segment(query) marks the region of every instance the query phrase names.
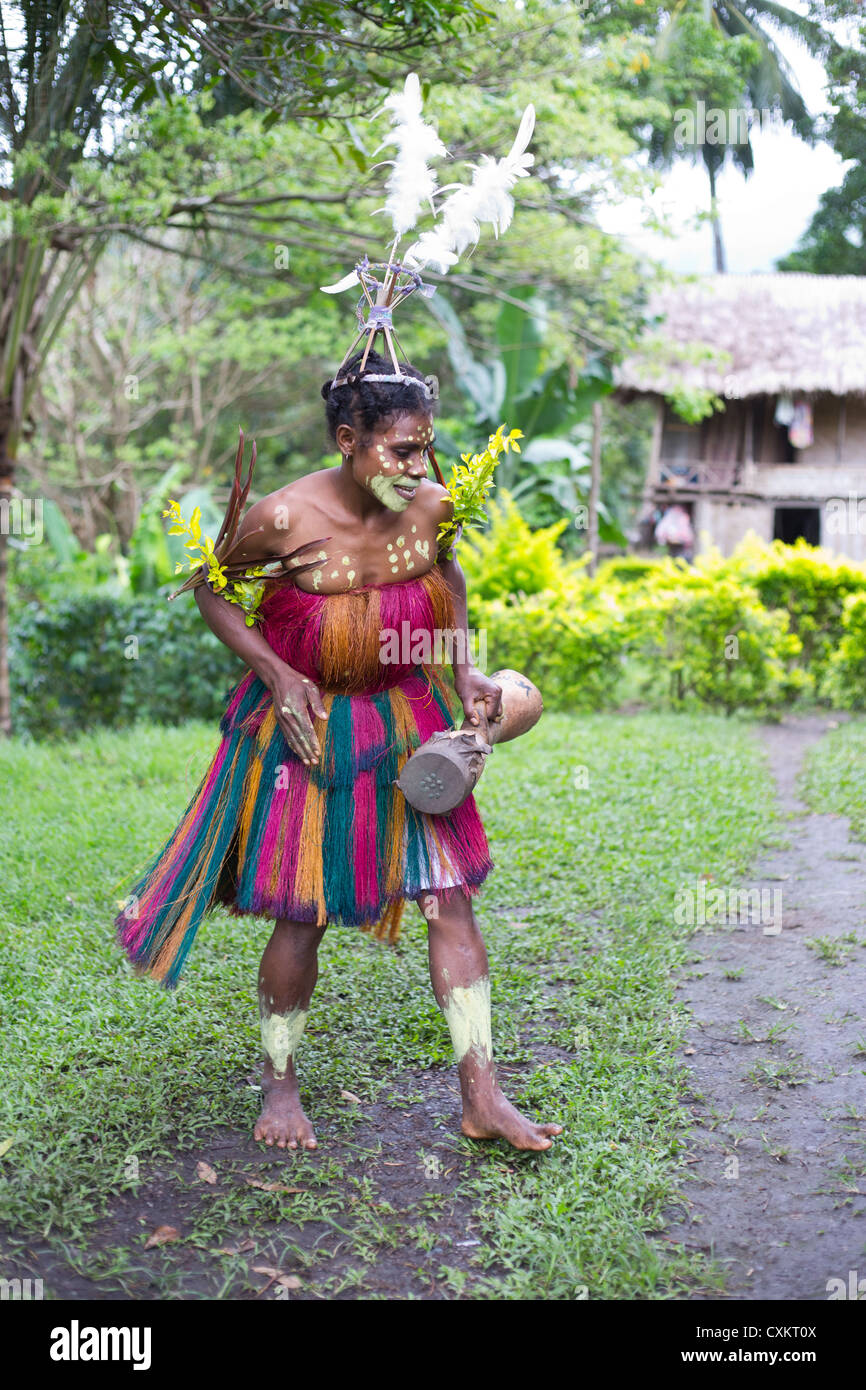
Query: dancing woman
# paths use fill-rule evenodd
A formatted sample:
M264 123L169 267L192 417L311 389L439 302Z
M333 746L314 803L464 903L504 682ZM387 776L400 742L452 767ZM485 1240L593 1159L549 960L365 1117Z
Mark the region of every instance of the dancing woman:
M427 922L431 983L452 1035L463 1100L462 1132L476 1139L503 1137L520 1149L547 1149L560 1126L534 1123L511 1106L497 1085L493 1064L487 955L471 902L492 866L485 833L472 795L448 815L429 816L412 809L393 782L415 747L455 722L442 674L432 662L412 660L412 650L434 651L436 635L464 633L454 641L453 684L470 722L478 724L480 701L490 720L498 717L501 690L467 659L465 580L457 560L437 548L438 525L451 517L448 492L426 476L433 431L431 388L414 368L400 364L403 381L366 380L389 375L387 362L372 352L360 374L360 353L346 365L343 383L324 386L329 432L342 457L340 464L306 475L251 506L239 529L236 558L252 566L301 550L266 587L260 629L246 626L243 610L203 584L196 592L204 621L249 667L223 714L220 747L178 827L137 883L117 925L123 944L140 971L175 985L203 916L219 902L236 912L276 918L259 970L264 1106L254 1136L272 1146L316 1148L314 1131L300 1104L294 1060L316 985L318 947L328 923L363 927L395 940L405 898L416 900ZM410 641L399 662L382 662L384 637L395 632Z

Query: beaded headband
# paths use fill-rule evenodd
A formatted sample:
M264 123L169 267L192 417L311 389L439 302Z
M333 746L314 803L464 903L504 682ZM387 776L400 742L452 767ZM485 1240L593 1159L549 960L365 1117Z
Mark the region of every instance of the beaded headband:
M439 386L438 377L432 374L422 379L399 371L391 374L379 373L351 373L346 376L335 378L330 385L329 393L344 385L354 385L362 381L383 382L406 382L418 388L429 400L434 401L439 400Z

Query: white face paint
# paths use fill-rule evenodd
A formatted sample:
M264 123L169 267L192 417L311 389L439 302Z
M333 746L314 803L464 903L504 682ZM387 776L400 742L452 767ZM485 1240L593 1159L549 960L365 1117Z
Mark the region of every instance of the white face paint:
M443 1012L449 1028L458 1066L473 1047L488 1061L492 1060L492 1045L490 987L489 977L483 976L468 987L453 987L445 1001Z
M266 1055L272 1062L274 1077L279 1080L285 1077L289 1058L293 1057L305 1027L307 1012L298 1008L284 1015L276 1014L261 1017L261 1033L263 1048Z

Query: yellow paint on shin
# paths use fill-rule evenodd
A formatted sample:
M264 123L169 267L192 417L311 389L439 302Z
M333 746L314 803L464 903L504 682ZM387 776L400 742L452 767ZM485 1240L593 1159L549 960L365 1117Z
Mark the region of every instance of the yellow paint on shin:
M458 1066L472 1047L485 1054L488 1060L492 1059L491 1008L489 977L483 976L467 987L453 987L445 1000L443 1011L451 1036Z
M264 1053L271 1060L275 1079L285 1078L289 1058L293 1057L304 1029L307 1015L305 1010L295 1009L286 1014L261 1015L261 1034Z

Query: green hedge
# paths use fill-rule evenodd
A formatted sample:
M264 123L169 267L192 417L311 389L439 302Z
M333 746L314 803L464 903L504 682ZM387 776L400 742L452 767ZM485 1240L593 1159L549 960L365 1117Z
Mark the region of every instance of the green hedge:
M491 508L491 528L479 543L468 535L458 554L468 579L470 624L485 638L489 671L503 665L520 669L539 685L548 707L598 709L636 697L658 706L681 707L690 705L769 712L802 697L852 709L866 709L866 566L804 544L765 543L750 535L729 558L713 550L692 564L666 558L622 557L602 564L594 578L587 574L584 561L564 561L552 534L529 531L506 494ZM491 565L496 598L484 572Z
M26 607L11 623L10 650L13 723L16 733L38 737L66 737L93 725L116 727L133 723L139 718L174 725L190 718L217 719L222 712L229 689L244 673L245 667L204 624L194 599L186 594L168 604L163 593L134 597L98 592L52 598Z
M833 703L841 708L860 709L866 708L866 593L849 594L845 601L842 616L843 635L837 649L830 658L823 686L823 694Z
M467 536L457 552L468 581L470 625L485 643L485 670L512 666L538 683L548 708L603 709L637 698L660 707L702 706L767 713L803 696L847 709L866 709L866 567L804 545L764 544L751 537L729 558L713 551L690 566L681 561L624 558L601 566L595 578L587 575L585 561L565 561L556 545L557 527L531 532L506 494L492 509L490 529L478 544ZM24 607L13 623L11 638L13 713L16 731L36 737L66 736L91 725L128 725L139 717L174 724L191 717L216 721L244 667L205 626L190 595L167 604L164 592L148 597L122 597L107 591L47 596Z

